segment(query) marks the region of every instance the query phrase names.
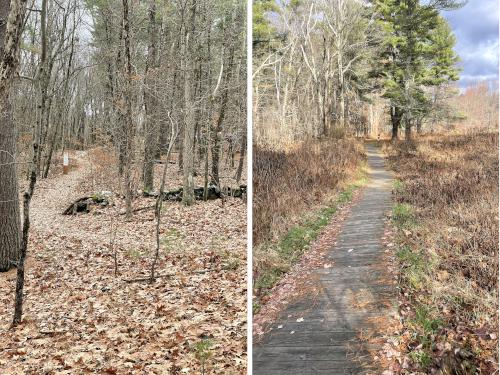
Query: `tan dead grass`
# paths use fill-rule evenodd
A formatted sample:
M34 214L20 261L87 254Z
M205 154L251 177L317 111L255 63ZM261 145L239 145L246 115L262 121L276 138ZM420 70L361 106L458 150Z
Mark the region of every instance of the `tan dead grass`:
M394 190L396 202L410 205L416 220L416 225L401 231L398 241L401 246L407 245L413 252L422 251L431 266L422 273L423 281L416 290L407 291L410 296L410 304L426 304L436 311L437 317L444 323L434 342L447 341L462 352L456 352L455 362L466 360L473 363L483 373L489 374L498 369L497 333L498 327L498 133L474 133L470 134L445 134L422 137L413 143L386 144L384 148L391 166L397 172L401 187ZM432 354L435 366L444 366L443 351L438 350ZM477 332L486 332L490 338L479 340ZM455 333L450 340L450 332Z
M362 143L353 139L345 139L331 140L311 141L290 147L286 151L266 149L257 146L254 148L253 179L254 192L253 207L253 244L258 245L265 241L275 239L284 234L293 225L295 215L300 215L313 205L323 201L333 191L342 186L358 166L364 155Z

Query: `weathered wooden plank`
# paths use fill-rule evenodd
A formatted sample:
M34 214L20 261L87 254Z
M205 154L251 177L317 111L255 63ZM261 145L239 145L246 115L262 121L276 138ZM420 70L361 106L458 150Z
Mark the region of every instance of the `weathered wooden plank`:
M370 181L358 203L354 206L345 221L336 242L332 244L325 257L326 268L320 268L311 275L311 291L290 304L260 342L254 345L253 369L255 375L302 374L364 374L363 366L371 366L371 358L367 355L368 345L361 339L364 331L377 332L372 322L378 318L389 316L396 308L394 303L397 290L393 280L387 274L387 266L381 241L384 234L385 220L391 207L391 176L385 169L382 157L371 145L368 149L368 162L371 169ZM379 373L372 369L371 373Z
M297 375L342 375L353 374L360 375L363 371L359 365L352 364L346 361L342 362L322 361L280 361L282 360L270 363L267 361L254 361L254 368L260 368L264 370L260 374L271 375L278 375L282 374Z
M278 329L277 326L268 334L265 343L260 344L270 345L291 346L297 346L308 339L309 335L314 334L316 343L321 346L334 345L342 345L347 341L355 339L357 335L357 331L340 330L342 331L328 331L304 332L298 332L291 335L286 323L282 329ZM256 347L260 345L257 343Z

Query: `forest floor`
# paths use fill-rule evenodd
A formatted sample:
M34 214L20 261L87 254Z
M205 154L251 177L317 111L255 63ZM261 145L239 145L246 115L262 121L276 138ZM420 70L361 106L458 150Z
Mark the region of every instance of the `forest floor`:
M159 276L153 284L143 281L130 281L148 277L154 252L155 224L153 209L136 212L131 220L125 220L123 198L113 193L110 206L93 209L90 213L64 217L61 213L74 199L103 190L116 190L116 179L107 149L97 149L90 152L71 152L73 169L65 176L58 167L48 179L38 181L31 208L32 224L26 269L24 320L18 328L11 329L16 270L0 274L0 336L0 374L104 373L111 374L201 374L203 365L207 374L244 374L246 368L246 201L237 198L199 202L188 208L177 202L165 202L160 230L162 242L157 270ZM176 166L171 165L166 189L179 187L181 179ZM134 200L134 208L154 206L154 199L140 197ZM117 256L117 275L115 275L114 252ZM158 176L163 165L158 165Z

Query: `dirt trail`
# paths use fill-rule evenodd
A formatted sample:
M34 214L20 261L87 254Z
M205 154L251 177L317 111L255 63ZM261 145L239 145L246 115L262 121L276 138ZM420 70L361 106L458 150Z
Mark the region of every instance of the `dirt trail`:
M80 186L83 181L91 174L90 164L86 151L76 151L72 157L71 162L75 163L75 167L69 171L67 175L60 174L44 179L39 179L36 186L34 195L31 204L31 216L30 218L32 227L35 231L48 233L52 232L56 229L66 226L68 222L67 217L62 216L61 213L71 202L79 197L82 193Z
M123 201L112 196L111 200L116 204L100 212L94 212L72 216L66 216L61 214L73 201L85 195L94 194L98 192L89 190L93 173L92 163L88 151L73 151L70 157L74 166L67 175L55 174L46 179L40 179L37 183L31 207L31 227L33 236L44 242L58 244L61 240L66 244L75 244L85 249L89 247L104 249L108 247L114 236L114 244L123 250L134 248L144 249L154 246L154 226L144 222L144 216L136 217L130 221L126 221L124 216L118 214L123 206ZM153 219L151 210L146 213L148 222ZM153 199L146 204L153 205Z
M391 261L384 249L383 241L385 236L386 214L391 206L391 175L385 168L383 159L376 147L367 144L367 149L370 181L344 222L337 238L326 255L324 265L310 274L311 286L308 292L290 303L260 342L254 346L253 367L255 375L295 374L299 375L326 374L332 375L343 374L382 373L374 364L373 358L382 347L379 339L394 322L391 317L396 315L395 296L396 290L390 268Z

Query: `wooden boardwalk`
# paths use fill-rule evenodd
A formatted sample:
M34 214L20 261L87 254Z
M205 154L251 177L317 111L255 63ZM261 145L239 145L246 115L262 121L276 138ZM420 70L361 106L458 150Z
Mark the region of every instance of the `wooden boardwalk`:
M337 238L337 242L327 254L325 262L331 263L331 267L318 269L310 276L314 287L306 295L291 303L259 343L254 344L253 353L253 374L258 375L347 374L382 373L372 367L366 336L379 333L378 322L391 314L395 309L396 289L387 269L387 258L384 254L382 239L384 233L386 213L391 209L391 174L385 169L383 157L374 145L366 145L370 179L358 202L347 217Z

